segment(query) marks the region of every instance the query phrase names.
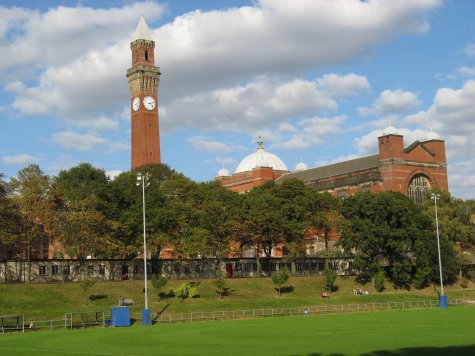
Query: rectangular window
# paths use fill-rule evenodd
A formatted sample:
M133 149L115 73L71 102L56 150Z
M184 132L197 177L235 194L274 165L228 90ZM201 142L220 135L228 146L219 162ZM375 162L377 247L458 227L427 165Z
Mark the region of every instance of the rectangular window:
M185 266L184 268L184 272L187 274L191 273L190 272L190 270L189 266Z
M297 263L296 266L296 270L298 271L302 271L302 264L301 263Z
M176 265L175 263L174 268L175 273L179 273L180 271L179 265L177 263Z
M137 274L139 270L139 266L136 264L134 264L133 267L133 273L136 274Z
M43 266L39 266L39 275L42 276L47 275L47 266L41 265Z
M87 274L90 275L94 275L94 265L88 265L87 268Z
M250 272L250 264L249 263L245 263L244 266L244 271L248 272L249 270Z
M75 266L75 272L76 274L80 274L81 271L79 270L81 269L80 265L76 265L78 266Z
M257 263L253 263L253 271L256 272L257 270Z
M65 265L67 266L63 266L63 275L69 275L70 273L70 268L71 266L69 265Z
M59 267L61 266L55 265L54 265L51 267L52 271L52 275L58 275L59 273Z
M99 274L101 275L105 275L106 267L106 266L101 264L100 266L99 264Z
M199 264L195 266L195 269L196 273L201 273L202 270L201 265L200 266Z
M318 265L318 269L320 270L324 270L325 266L324 262L319 262Z
M242 267L242 264L240 263L235 263L235 271L241 271Z

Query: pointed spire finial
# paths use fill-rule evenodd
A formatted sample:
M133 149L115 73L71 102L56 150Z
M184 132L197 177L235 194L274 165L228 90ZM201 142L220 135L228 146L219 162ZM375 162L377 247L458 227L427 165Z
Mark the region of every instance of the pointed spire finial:
M143 15L141 15L139 21L138 25L136 29L133 37L133 41L140 39L153 41L151 40L153 40L150 34L150 31Z

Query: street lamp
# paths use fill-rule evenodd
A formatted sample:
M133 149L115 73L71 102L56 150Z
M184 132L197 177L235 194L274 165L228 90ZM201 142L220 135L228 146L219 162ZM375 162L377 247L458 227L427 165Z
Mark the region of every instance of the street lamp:
M143 326L147 325L151 325L151 314L148 308L148 299L147 276L147 256L146 233L146 229L145 206L145 185L149 186L148 179L149 178L148 174L143 175L139 172L137 176L137 186L142 185L143 219L143 235L144 253L143 257L144 261L144 289L145 307L142 311L142 324Z
M438 250L439 271L440 275L440 281L441 291L440 300L439 304L440 308L447 308L448 304L447 303L447 298L444 293L443 283L442 268L441 257L440 244L439 231L438 214L437 201L440 197L441 196L437 193L432 193L431 196L432 200L434 200L435 209L436 227L437 242Z

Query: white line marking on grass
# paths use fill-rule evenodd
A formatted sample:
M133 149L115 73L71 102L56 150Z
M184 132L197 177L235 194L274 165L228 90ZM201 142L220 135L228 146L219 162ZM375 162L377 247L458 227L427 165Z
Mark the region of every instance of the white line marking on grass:
M74 351L68 351L44 349L34 349L12 348L0 348L0 350L20 351L41 352L55 353L68 354L79 354L98 355L119 356L141 356L139 355L135 354L131 354L105 353L96 353L88 351L84 352Z

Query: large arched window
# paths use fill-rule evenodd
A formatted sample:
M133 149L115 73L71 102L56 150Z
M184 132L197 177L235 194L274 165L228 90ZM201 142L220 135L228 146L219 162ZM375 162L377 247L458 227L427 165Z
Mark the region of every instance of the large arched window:
M430 188L430 184L429 180L426 176L422 174L418 174L413 177L410 182L408 188L408 196L416 203L421 204L425 199L426 193Z

